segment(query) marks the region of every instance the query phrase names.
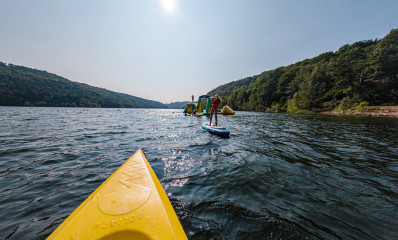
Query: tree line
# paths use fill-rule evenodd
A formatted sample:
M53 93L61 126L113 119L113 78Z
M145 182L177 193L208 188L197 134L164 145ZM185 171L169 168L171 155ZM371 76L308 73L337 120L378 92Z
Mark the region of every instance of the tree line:
M348 109L360 105L398 105L398 29L392 29L388 35L381 39L362 41L345 45L335 52L327 52L311 59L307 59L285 67L281 67L258 75L223 85L209 92L208 95L218 93L223 99L222 105L227 105L237 110L284 112L296 112L302 110L314 111L335 109L340 110Z
M62 77L47 72L16 65L0 62L0 106L37 106L60 107L93 107L116 108L168 108L162 103L133 96L126 94L119 93L81 83L71 81Z

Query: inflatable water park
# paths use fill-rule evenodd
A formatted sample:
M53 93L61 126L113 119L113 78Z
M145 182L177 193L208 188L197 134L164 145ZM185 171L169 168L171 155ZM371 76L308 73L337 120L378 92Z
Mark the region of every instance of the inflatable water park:
M188 103L183 112L185 114L191 114L196 113L194 114L200 116L203 115L210 115L211 109L211 103L210 96L208 95L200 95L196 104L194 101ZM223 115L233 115L236 113L228 106L224 106L222 110L218 109L218 113L222 114ZM203 104L204 100L206 102L206 106L204 109Z
M187 103L187 105L185 108L183 113L187 114L191 114L195 112L194 110L196 110L196 113L199 114L201 113L203 115L210 115L211 107L210 100L210 96L208 95L200 95L196 104L193 100L191 103ZM203 101L202 99L206 100L206 108L203 108Z
M192 96L192 102L188 102L183 112L186 115L197 116L210 115L212 106L211 102L211 97L208 95L200 95L196 104L194 101L194 96ZM230 131L226 128L214 125L210 125L209 121L207 121L202 124L202 128L206 130L210 133L217 135L221 137L229 137L230 133ZM224 106L222 110L218 109L217 108L217 112L223 115L233 115L236 113L228 106ZM204 108L203 106L205 101L206 107Z

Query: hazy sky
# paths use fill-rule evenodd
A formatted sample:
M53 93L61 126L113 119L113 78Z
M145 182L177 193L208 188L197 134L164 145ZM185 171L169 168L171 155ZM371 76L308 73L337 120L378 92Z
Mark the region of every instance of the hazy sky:
M62 0L0 0L0 61L47 71L75 81L165 103L189 100L191 95L202 95L220 85L312 57L328 51L335 51L344 44L384 37L392 28L398 28L398 0L197 0Z

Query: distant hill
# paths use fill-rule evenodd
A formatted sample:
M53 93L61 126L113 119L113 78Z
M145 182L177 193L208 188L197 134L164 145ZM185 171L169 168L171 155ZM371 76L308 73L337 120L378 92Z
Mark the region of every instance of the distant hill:
M63 107L93 107L116 108L168 108L162 103L133 96L127 94L119 93L81 83L71 81L67 79L48 72L10 64L6 64L0 61L0 106L40 106Z
M169 108L172 109L183 109L187 106L185 105L190 101L186 101L182 102L173 102L165 105Z
M319 111L332 109L339 110L354 108L362 109L365 105L398 105L398 29L392 29L388 35L381 39L360 41L355 43L342 46L338 51L323 53L316 57L298 62L285 67L281 67L247 78L222 85L208 93L212 95L218 93L222 99L221 105L227 105L236 110L265 111L276 112L295 112L304 110Z

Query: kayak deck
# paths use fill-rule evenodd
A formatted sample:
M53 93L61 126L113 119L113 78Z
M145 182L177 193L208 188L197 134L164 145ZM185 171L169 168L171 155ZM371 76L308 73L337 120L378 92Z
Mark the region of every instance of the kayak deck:
M96 239L105 240L116 239L120 240L129 239L187 239L183 229L171 204L167 196L155 174L147 161L143 152L138 150L77 208L47 239Z

